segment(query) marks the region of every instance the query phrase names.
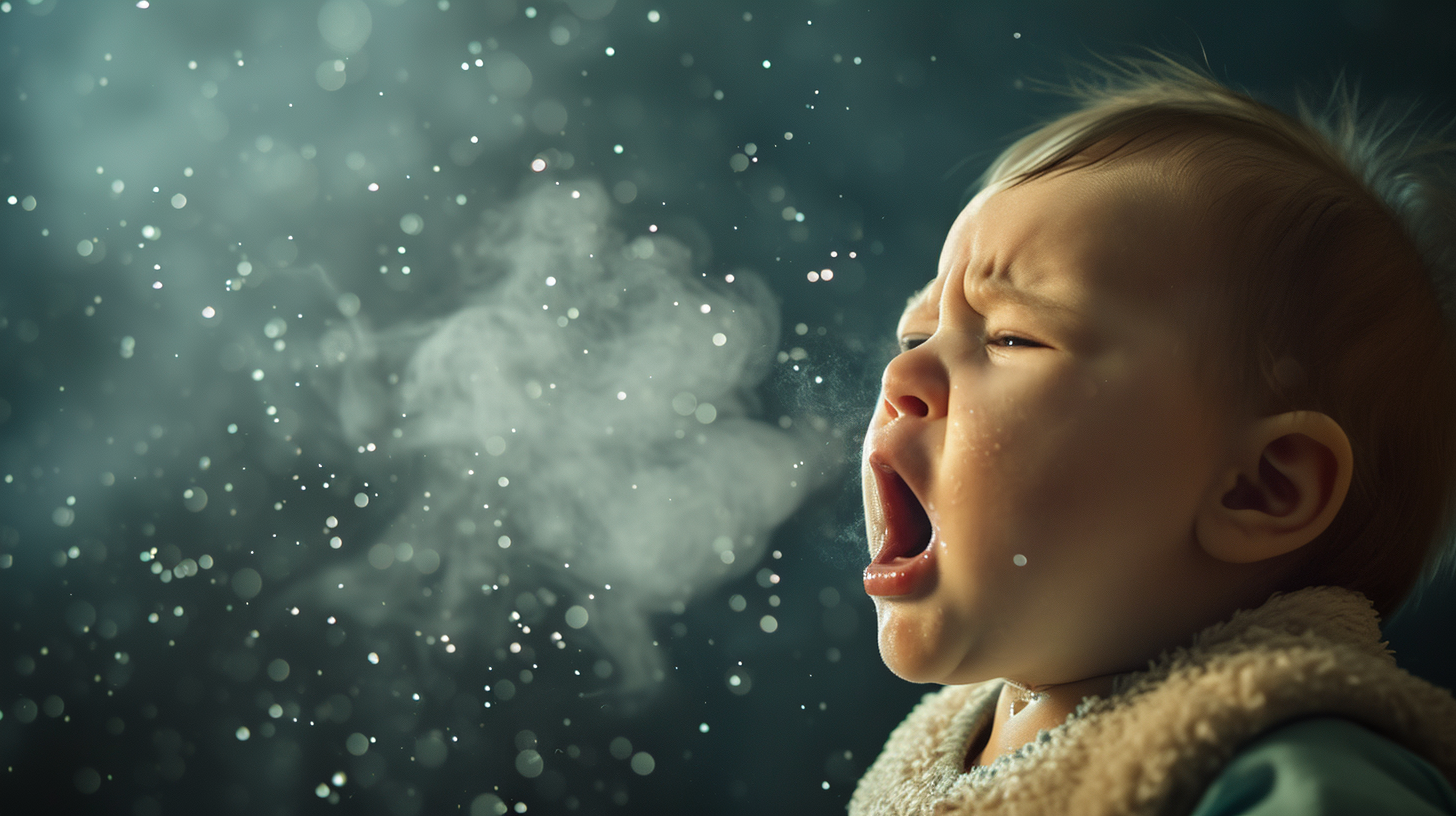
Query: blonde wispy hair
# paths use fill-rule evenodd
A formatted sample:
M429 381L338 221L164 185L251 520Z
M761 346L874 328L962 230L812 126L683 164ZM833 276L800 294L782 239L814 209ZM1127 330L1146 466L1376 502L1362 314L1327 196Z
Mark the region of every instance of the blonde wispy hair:
M1211 282L1217 299L1202 339L1225 392L1264 415L1300 409L1324 411L1343 427L1355 452L1354 479L1336 521L1304 553L1286 588L1325 584L1359 589L1387 614L1443 559L1456 488L1456 348L1451 327L1456 283L1456 142L1387 107L1364 108L1354 87L1340 79L1325 105L1298 104L1292 115L1229 87L1191 64L1154 54L1151 58L1108 60L1067 89L1077 108L1015 141L984 173L982 187L1017 185L1040 177L1137 157L1153 163L1192 197L1192 209L1227 249L1225 279Z

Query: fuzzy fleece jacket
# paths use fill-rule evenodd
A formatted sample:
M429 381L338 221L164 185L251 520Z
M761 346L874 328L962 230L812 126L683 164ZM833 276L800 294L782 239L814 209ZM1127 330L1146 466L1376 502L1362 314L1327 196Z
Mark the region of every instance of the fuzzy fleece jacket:
M962 767L970 745L988 724L1003 681L946 688L928 695L891 735L883 751L860 782L849 806L851 816L1002 814L1089 816L1104 814L1187 814L1241 746L1273 727L1306 716L1339 716L1358 722L1423 757L1456 786L1456 701L1451 694L1399 669L1381 637L1378 617L1365 596L1345 589L1320 587L1275 596L1258 609L1242 611L1197 635L1189 646L1159 657L1146 671L1125 675L1108 698L1088 698L1069 719L1014 754L969 771Z

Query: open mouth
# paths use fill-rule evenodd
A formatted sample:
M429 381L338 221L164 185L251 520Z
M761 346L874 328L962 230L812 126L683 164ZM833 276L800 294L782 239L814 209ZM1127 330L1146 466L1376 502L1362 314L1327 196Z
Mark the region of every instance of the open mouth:
M876 477L885 525L885 535L879 551L874 558L874 562L882 564L889 563L898 558L910 558L924 552L930 544L934 529L929 517L917 496L900 476L891 469L876 467Z

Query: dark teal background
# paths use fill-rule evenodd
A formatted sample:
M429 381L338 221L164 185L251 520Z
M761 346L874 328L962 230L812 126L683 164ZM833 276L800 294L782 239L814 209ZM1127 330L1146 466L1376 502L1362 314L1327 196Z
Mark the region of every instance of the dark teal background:
M933 275L941 239L980 171L1013 136L1062 109L1059 97L1033 89L1065 79L1081 61L1153 48L1205 62L1216 76L1285 107L1301 89L1316 98L1340 76L1436 125L1456 120L1456 7L1444 2L714 2L624 0L579 2L494 0L369 0L374 29L336 92L320 88L314 71L334 55L319 41L318 2L294 2L11 0L0 18L0 477L0 752L0 811L8 813L471 813L488 793L537 813L838 813L888 732L924 690L892 678L875 654L872 608L858 586L863 557L853 460L900 303ZM529 163L550 156L547 178L636 185L615 219L630 236L657 224L689 245L706 271L755 270L781 302L785 347L806 348L805 371L769 377L759 395L764 413L819 414L840 430L849 465L775 536L777 585L747 575L654 622L672 671L649 691L581 695L574 673L591 662L546 661L513 701L482 709L482 657L443 661L388 625L349 624L348 659L321 623L288 614L289 596L270 587L250 610L228 609L233 592L201 581L161 585L136 553L167 542L225 560L273 554L278 575L312 575L329 555L316 535L307 547L269 537L290 522L310 531L363 480L409 479L418 463L402 459L354 472L347 446L308 425L325 407L298 396L299 443L339 472L335 493L295 497L281 517L271 507L300 471L270 456L258 390L227 356L243 329L255 335L277 302L308 311L327 301L291 271L317 265L350 279L376 324L446 314L459 304L451 251L486 209L538 180ZM1393 646L1406 667L1448 687L1456 684L1449 579L1389 626ZM491 104L468 44L493 40L531 68L526 96ZM425 212L427 231L409 259L440 276L378 277L371 271L409 209ZM226 657L255 630L294 667L288 686L231 669ZM198 318L236 276L239 246L272 264L274 278L240 294L224 322ZM264 701L289 698L303 713L268 739L256 732ZM464 735L443 762L426 768L412 756L422 734ZM525 779L514 766L522 730L531 730L550 773ZM557 99L569 115L564 134L545 135L529 118L543 99ZM610 754L617 736L654 755L657 767L644 777ZM258 162L308 143L317 156L279 175ZM366 767L343 748L354 730L380 736ZM384 189L367 194L345 156L365 154ZM399 659L371 674L354 655L364 642ZM118 625L106 638L77 618L78 599ZM204 481L213 499L206 513L185 511L181 492ZM238 483L226 496L196 468L201 455ZM339 769L351 775L335 805L314 794ZM363 528L384 523L401 500L371 503ZM771 593L782 599L772 636L758 627ZM746 695L724 683L740 662L754 678ZM759 161L740 174L728 162L752 141ZM55 696L64 710L29 717L19 709ZM54 522L69 495L77 498L74 524ZM165 263L167 287L152 290L152 258ZM335 693L350 698L350 713L320 709ZM810 283L805 272L834 265L835 281ZM121 364L121 337L136 337L138 356ZM157 250L137 233L144 223L163 230ZM233 414L250 416L239 435L220 430ZM101 775L95 793L76 773L87 767ZM243 722L256 727L247 743L233 736ZM4 201L36 198L34 212ZM99 472L120 477L103 491Z

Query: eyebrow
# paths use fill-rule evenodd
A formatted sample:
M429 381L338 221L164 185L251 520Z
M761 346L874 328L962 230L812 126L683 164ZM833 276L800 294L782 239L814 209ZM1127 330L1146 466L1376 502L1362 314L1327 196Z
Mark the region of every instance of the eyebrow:
M1042 311L1076 315L1076 311L1058 299L1039 294L1023 286L1018 286L1013 280L1011 275L1008 271L997 274L986 275L978 278L985 283L978 287L983 297L994 300L1000 300ZM902 315L922 304L939 279L937 277L908 297ZM962 278L962 288L966 279Z
M1000 274L986 276L978 279L984 283L976 288L986 297L1006 301L1044 311L1068 313L1076 313L1066 303L1056 298L1041 294L1023 284L1019 285L1013 281L1012 276L1008 271Z

